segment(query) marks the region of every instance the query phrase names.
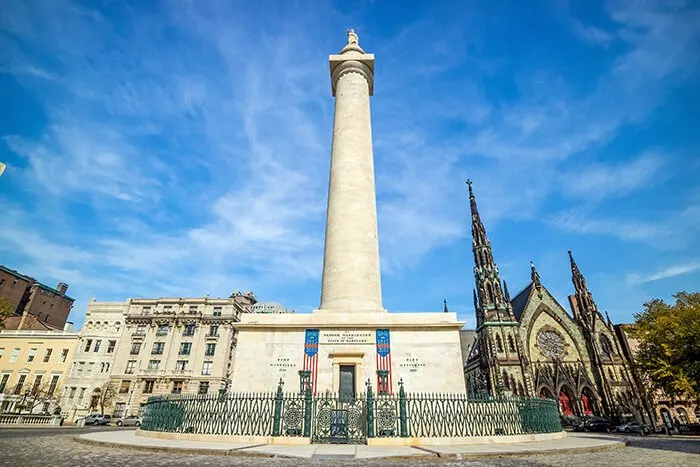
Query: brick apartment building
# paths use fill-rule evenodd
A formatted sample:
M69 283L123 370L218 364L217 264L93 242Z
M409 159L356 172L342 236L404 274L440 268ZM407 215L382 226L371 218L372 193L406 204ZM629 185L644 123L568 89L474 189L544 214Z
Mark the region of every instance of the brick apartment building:
M54 288L41 283L32 278L0 264L0 297L9 303L15 315L5 320L4 327L9 330L63 330L75 300L66 294L69 285L61 282Z

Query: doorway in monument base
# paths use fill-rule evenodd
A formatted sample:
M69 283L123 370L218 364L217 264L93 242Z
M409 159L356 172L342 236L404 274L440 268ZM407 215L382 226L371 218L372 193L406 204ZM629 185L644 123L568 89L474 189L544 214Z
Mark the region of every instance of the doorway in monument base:
M563 386L559 392L559 398L558 396L560 409L562 415L573 415L572 399L569 395L567 390Z
M342 400L353 400L356 396L355 391L356 365L339 365L339 395Z

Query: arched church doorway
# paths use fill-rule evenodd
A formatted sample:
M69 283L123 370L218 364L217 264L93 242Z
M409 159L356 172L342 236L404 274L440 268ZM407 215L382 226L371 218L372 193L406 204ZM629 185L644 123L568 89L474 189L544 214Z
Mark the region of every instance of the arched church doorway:
M593 396L589 388L584 388L581 393L581 403L584 416L585 415L592 415L594 411Z
M545 399L554 399L554 397L552 393L548 388L544 387L540 389L539 396L539 397Z
M562 415L574 415L573 406L573 399L570 395L568 388L562 387L559 392L558 398L560 411Z

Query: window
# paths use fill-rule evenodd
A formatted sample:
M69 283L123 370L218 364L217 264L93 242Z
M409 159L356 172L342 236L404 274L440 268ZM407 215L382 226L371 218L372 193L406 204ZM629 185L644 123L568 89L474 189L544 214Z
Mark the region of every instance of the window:
M2 378L0 381L0 393L4 393L10 375L8 374L4 374L3 373Z
M195 314L197 311L197 305L190 305L189 308L189 313L191 314Z
M37 348L30 348L27 358L27 362L33 362L37 352Z
M10 357L9 363L15 363L20 353L20 348L14 348Z
M96 353L100 351L99 350L101 345L101 340L96 340L95 343L93 351L94 352Z
M183 381L173 381L173 385L172 392L174 394L180 394L182 393L183 385Z
M222 314L222 307L220 306L215 306L213 309L213 315L216 316L221 316Z
M20 375L16 385L15 386L13 393L16 394L20 394L20 393L25 382L26 378L27 375L23 374L21 375Z
M192 344L188 342L184 342L180 344L179 354L182 355L189 355L191 350L191 346Z
M170 305L164 305L163 308L164 311L168 312L172 311L172 306Z
M185 371L186 369L187 364L187 360L178 360L176 363L176 371Z
M142 308L142 314L147 315L151 313L151 307L149 306L145 306L143 307Z
M133 374L134 372L135 367L136 363L136 360L129 360L127 363L127 365L125 371L126 374Z
M146 327L142 325L138 326L137 327L137 328L135 332L134 331L134 335L141 336L145 335L146 333Z
M53 395L56 389L60 376L61 375L53 375L47 392L49 396Z
M160 360L150 360L148 365L148 369L151 370L156 370L158 369L160 364Z
M219 326L217 325L211 325L209 331L209 336L212 337L218 336L218 330Z
M187 324L184 329L183 334L183 336L193 336L195 332L195 325L193 324Z
M81 402L83 399L85 394L86 388L82 387L84 388L80 388L80 392L78 398L78 402Z
M199 388L198 393L201 394L207 394L208 392L209 386L209 382L207 381L203 381L199 383Z
M119 390L119 393L124 394L124 393L128 393L129 391L131 381L129 380L122 380L121 383Z
M84 350L85 352L89 352L90 348L92 344L92 339L88 339L86 340L85 341L85 345Z
M131 355L137 355L140 353L141 343L132 343L130 354Z
M205 355L208 356L212 356L215 354L216 344L207 344L206 349Z
M50 360L52 353L52 349L50 348L46 350L43 361L44 363L48 363Z
M688 424L689 422L688 416L687 415L687 411L683 408L679 407L677 408L678 418L681 424Z
M165 336L167 335L169 330L169 326L167 325L159 325L157 329L156 335L159 336Z
M126 415L126 403L124 402L120 402L115 404L115 409L113 413L113 418L121 418Z
M205 361L203 364L202 369L202 375L211 375L212 365L213 367L213 362L209 361Z
M509 351L514 353L516 351L514 343L514 340L512 335L508 335L508 337Z
M153 356L154 355L159 355L163 354L164 346L164 342L155 342L152 351Z
M41 386L41 382L43 377L42 375L36 375L32 389L32 394L36 394L38 393Z
M87 375L91 375L94 368L95 362L89 362L87 366L87 370L86 373Z
M60 361L62 363L64 363L66 360L68 355L69 349L63 349L61 354Z
M143 393L146 394L150 394L153 392L155 381L153 380L146 380L144 383L144 388Z
M496 340L497 352L501 353L502 352L503 352L502 340L499 334L496 335Z
M74 387L71 387L69 395L69 399L73 399L75 397L76 389L78 388Z
M116 340L109 340L108 343L107 353L113 353L115 349L116 345Z
M84 368L85 362L79 362L77 367L77 371L78 377L82 377L82 375Z

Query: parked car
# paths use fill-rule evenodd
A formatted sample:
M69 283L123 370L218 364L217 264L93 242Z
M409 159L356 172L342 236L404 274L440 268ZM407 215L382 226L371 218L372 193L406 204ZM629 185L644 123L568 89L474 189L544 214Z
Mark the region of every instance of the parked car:
M624 433L638 433L643 436L652 432L652 428L645 424L638 422L634 421L632 422L628 422L618 426L618 431Z
M599 417L592 417L585 420L577 427L576 431L593 432L611 432L615 427L613 423L609 420L605 418Z
M101 425L109 425L111 420L111 415L95 414L90 414L84 418L85 425L92 425L96 426Z
M122 426L133 426L140 427L142 421L140 416L128 416L127 417L121 418L116 421L116 425L121 427Z

